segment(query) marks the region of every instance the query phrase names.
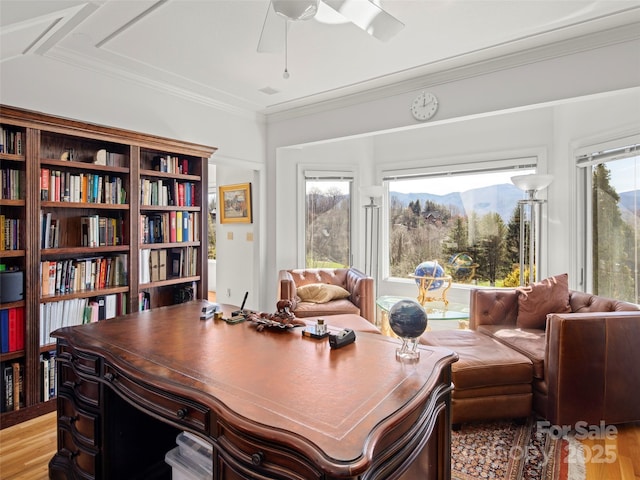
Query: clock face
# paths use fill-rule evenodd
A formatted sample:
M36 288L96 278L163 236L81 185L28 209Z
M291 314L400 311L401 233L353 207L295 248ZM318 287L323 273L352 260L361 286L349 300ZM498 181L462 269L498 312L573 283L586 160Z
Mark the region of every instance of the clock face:
M427 92L423 92L417 96L413 102L411 107L411 111L414 117L418 120L424 121L432 117L436 113L438 106L438 99L431 93Z

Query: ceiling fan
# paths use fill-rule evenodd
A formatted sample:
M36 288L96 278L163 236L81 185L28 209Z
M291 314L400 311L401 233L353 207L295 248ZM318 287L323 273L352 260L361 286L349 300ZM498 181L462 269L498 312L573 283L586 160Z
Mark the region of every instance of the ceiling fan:
M270 0L258 46L258 52L280 52L285 48L285 42L286 30L290 21L307 20L316 17L318 11L329 9L335 11L330 13L339 14L345 21L349 21L379 40L387 41L404 28L404 24L377 5L371 0Z

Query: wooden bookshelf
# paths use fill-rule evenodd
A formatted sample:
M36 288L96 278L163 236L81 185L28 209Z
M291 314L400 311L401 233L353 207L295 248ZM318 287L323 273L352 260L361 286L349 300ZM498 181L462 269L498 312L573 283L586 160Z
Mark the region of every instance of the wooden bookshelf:
M69 119L7 106L0 106L0 125L3 134L0 164L3 174L2 216L14 220L20 243L0 250L0 266L24 272L24 298L18 301L0 302L0 311L18 308L24 309L24 347L15 351L0 353L1 366L21 363L23 370L22 387L23 403L20 408L0 413L1 429L55 409L55 401L44 399L41 371L41 355L54 349L54 345L42 341L45 328L41 314L45 306L71 301L78 305L75 320L80 318L84 303L115 295L118 307L130 312L139 310L139 297L145 296L150 307L170 305L190 291L195 298L206 299L207 287L206 219L207 199L207 160L217 150L212 147ZM168 276L162 280L140 283L140 250L192 248L195 269L180 277ZM172 212L184 212L197 218L189 241L173 242L166 239L159 243L145 244L139 225L140 216L167 216ZM145 205L141 196L144 181L177 189L190 191L189 201L178 205L173 193L167 204ZM62 263L68 274L66 288L42 291L46 284L41 268ZM87 271L93 261L106 265L103 283L94 285ZM60 184L57 190L51 187L52 178ZM5 178L11 179L13 190L5 185ZM84 276L79 281L76 276L82 269ZM42 181L47 173L49 183Z

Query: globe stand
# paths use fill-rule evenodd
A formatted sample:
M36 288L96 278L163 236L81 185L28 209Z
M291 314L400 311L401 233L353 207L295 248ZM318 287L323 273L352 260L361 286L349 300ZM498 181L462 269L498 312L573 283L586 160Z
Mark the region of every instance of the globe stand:
M418 337L402 337L402 346L396 349L396 359L403 361L413 362L418 361L420 357L420 353L417 349L418 343Z
M391 307L388 315L390 328L402 341L402 346L396 349L396 359L401 361L410 362L415 362L419 360L420 354L417 347L419 338L426 330L428 321L426 312L422 306L414 300L404 299L399 301Z

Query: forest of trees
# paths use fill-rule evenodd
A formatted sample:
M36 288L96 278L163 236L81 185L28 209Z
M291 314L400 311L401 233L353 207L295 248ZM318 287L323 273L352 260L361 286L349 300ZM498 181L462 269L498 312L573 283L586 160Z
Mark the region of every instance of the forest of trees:
M391 276L404 277L414 272L417 265L426 260L437 260L458 283L486 283L492 285L505 285L504 281L506 277L514 272L519 261L519 207L515 208L508 224L504 222L498 213L491 213L481 216L472 213L470 217L461 214L448 206L428 201L421 204L419 200L411 201L408 206L402 205L392 194L390 209L390 232L389 251ZM449 268L449 261L458 253L466 253L473 261L475 274L471 277L471 271L453 269Z
M333 268L348 267L350 263L350 196L341 192L339 188L333 187L323 190L316 186L312 186L307 190L306 201L305 239L306 253L306 268Z
M473 212L468 216L456 207L429 201L414 200L405 205L391 192L389 206L389 255L391 276L405 278L414 272L417 265L428 260L437 260L457 282L496 286L517 286L519 281L520 209L516 204L507 223L495 212L479 215ZM623 218L618 202L620 197L610 183L610 174L605 165L599 165L593 171L593 214L594 236L593 242L594 292L609 297L636 301L635 290L638 279L634 279L636 262L640 255L637 242L638 234L628 219ZM307 191L306 206L306 267L337 267L350 265L350 196L337 189L312 187ZM451 259L462 252L474 260L472 270L458 270L448 265ZM568 248L555 243L548 248ZM529 242L526 229L525 242Z

